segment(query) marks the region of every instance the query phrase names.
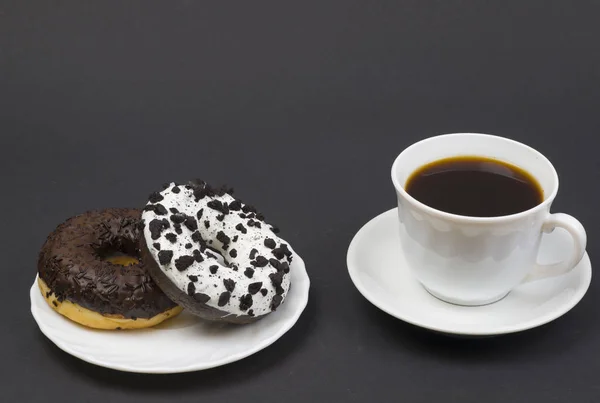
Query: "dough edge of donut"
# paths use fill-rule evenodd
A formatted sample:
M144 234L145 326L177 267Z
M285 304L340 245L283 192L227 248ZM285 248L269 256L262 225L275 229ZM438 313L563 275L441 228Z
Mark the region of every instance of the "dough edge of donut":
M125 318L120 315L104 315L86 308L67 300L60 302L52 291L42 279L38 277L38 285L43 297L51 309L73 321L79 324L90 328L108 330L132 330L153 327L181 313L183 309L180 305L165 311L160 313L148 319L142 318L133 319Z

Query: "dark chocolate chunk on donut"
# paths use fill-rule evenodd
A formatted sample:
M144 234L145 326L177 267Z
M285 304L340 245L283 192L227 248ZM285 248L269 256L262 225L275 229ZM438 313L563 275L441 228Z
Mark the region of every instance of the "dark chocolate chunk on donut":
M185 220L185 216L181 214L177 213L170 216L170 220L174 223L176 224L180 224L184 222Z
M224 279L223 282L226 290L231 292L234 290L235 286L235 281L231 279Z
M188 285L187 289L188 295L193 296L194 296L196 288L193 282L189 282Z
M190 231L196 231L198 228L197 222L195 218L191 216L187 216L185 219L184 224Z
M187 269L188 267L192 265L195 260L193 256L187 255L183 255L175 260L175 266L179 271L183 271Z
M270 249L274 249L276 246L276 241L271 238L266 238L264 241L264 245L268 248Z
M173 256L173 251L169 250L161 250L158 254L159 262L161 265L165 265L171 262L171 260Z
M149 197L149 202L152 203L156 203L161 201L165 198L158 192L153 192Z
M155 219L149 222L149 228L151 235L151 240L155 240L159 238L163 230L169 228L169 224L167 220L163 219Z
M220 294L218 302L218 306L221 307L227 305L230 299L231 293L227 291Z
M253 302L252 296L249 294L247 294L240 297L240 304L239 306L242 311L246 311L247 310L252 306Z
M248 292L253 295L257 293L262 287L262 282L254 282L256 283L251 283L248 287Z

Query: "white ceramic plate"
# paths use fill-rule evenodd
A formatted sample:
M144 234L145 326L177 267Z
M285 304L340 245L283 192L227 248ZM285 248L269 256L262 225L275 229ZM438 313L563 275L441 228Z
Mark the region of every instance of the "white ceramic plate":
M303 260L295 253L290 269L292 285L284 302L275 312L256 322L248 325L237 326L203 321L186 312L153 328L129 331L107 331L90 329L70 321L50 308L39 291L36 279L30 291L31 311L40 329L50 340L67 353L93 364L122 371L145 373L179 373L206 369L219 366L242 359L269 346L289 330L297 321L307 304L310 284Z
M385 312L406 322L438 332L472 336L488 336L522 331L545 324L563 315L575 306L584 296L591 282L591 263L587 253L577 267L567 274L557 277L521 285L512 291L503 300L486 306L470 307L459 306L446 303L430 295L411 274L401 250L396 209L392 209L372 219L359 230L350 244L347 256L347 263L350 276L356 287L366 299ZM551 234L544 235L540 249L539 262L544 263L557 262L569 256L572 240L566 231L558 229Z

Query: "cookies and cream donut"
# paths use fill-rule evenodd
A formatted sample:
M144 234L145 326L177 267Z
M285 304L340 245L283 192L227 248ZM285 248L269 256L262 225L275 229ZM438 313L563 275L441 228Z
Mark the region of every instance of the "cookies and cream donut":
M233 197L229 189L214 189L202 181L195 181L187 185L167 184L164 190L152 194L142 214L142 220L144 224L142 256L154 280L169 297L191 312L205 319L239 323L248 323L275 311L285 298L290 286L289 266L293 257L288 245L276 235L277 229L265 223L263 216L252 207Z
M130 329L143 328L155 325L178 314L182 309L169 299L152 280L145 268L138 260L140 256L140 210L113 208L99 211L91 211L71 218L58 226L48 237L40 252L38 262L38 284L42 294L51 308L72 320L86 326L101 329Z

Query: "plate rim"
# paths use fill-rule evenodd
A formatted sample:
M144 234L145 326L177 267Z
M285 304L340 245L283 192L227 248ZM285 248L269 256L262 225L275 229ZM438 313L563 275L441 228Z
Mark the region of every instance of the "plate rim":
M528 330L544 325L557 319L567 313L582 300L590 286L592 274L591 263L587 250L578 265L582 265L581 285L571 297L568 302L562 305L557 309L546 314L521 323L489 329L474 329L463 330L458 327L451 328L420 322L397 312L387 304L378 301L360 280L358 274L358 269L354 263L353 258L359 244L363 239L368 229L377 225L381 221L388 219L397 212L397 206L381 213L367 221L354 235L349 245L346 256L346 262L349 275L352 282L361 295L374 306L391 316L418 327L441 333L465 336L494 336L520 332Z
M132 365L114 364L70 349L69 343L65 342L59 337L54 336L49 328L40 317L41 314L35 304L33 298L39 294L41 296L37 283L38 276L37 273L34 282L30 289L30 301L31 305L30 310L32 315L42 334L60 349L66 353L79 359L94 365L124 372L151 374L168 374L192 372L204 370L221 366L246 358L268 347L278 340L296 324L307 305L309 299L310 281L304 261L294 250L293 252L296 264L294 269L302 278L301 284L305 284L305 287L294 287L292 292L301 292L301 297L298 301L292 316L287 319L286 324L278 328L276 332L247 350L215 361L204 364L191 365L174 369L158 366L150 368L139 368ZM70 324L78 326L75 322Z

